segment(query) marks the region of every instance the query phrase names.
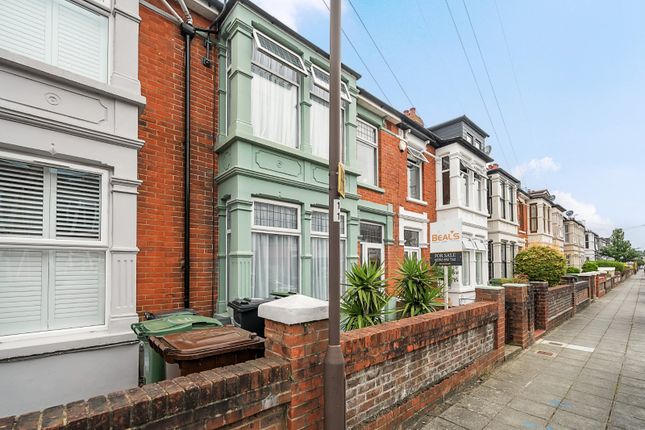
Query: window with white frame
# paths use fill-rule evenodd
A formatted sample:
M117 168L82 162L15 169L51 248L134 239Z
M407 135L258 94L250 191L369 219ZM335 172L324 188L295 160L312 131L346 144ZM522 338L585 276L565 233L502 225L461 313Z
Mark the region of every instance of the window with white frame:
M408 157L407 164L408 198L416 200L422 200L422 163L418 158Z
M312 153L317 156L328 159L329 151L329 75L321 69L312 65L312 85L310 93L311 100L310 117L310 141L312 149ZM342 96L343 106L341 110L341 160L345 160L345 112L348 104L351 100L346 85L342 82Z
M514 222L515 220L515 192L514 188L510 185L509 184L508 191L509 217L510 221Z
M252 285L254 297L268 297L272 291L288 292L297 292L299 287L300 258L299 243L300 234L299 207L291 204L263 201L255 201L253 205L252 252Z
M506 219L507 213L507 186L505 182L500 182L500 215L501 219Z
M482 285L483 283L483 265L484 253L482 252L476 252L475 255L475 280L477 285Z
M461 191L460 196L462 205L468 207L470 206L470 173L468 169L463 162L460 162L460 183Z
M105 323L105 299L107 236L104 212L106 183L105 174L98 171L52 167L0 157L0 335L5 335L101 325Z
M442 201L443 205L449 205L451 201L450 171L450 161L449 156L444 156L441 160L441 164L442 174L441 178L442 186Z
M473 144L474 140L474 136L470 133L466 132L465 136L465 140L469 143Z
M408 229L404 229L404 257L409 258L420 260L421 258L420 236L421 232L417 230Z
M501 259L501 277L503 278L507 278L508 276L508 270L507 251L507 247L508 243L506 241L502 241L500 245Z
M329 271L328 265L329 245L329 230L328 213L318 210L312 212L311 226L312 278L312 293L313 297L323 300L328 300L328 283L329 279L328 275ZM341 213L340 234L340 277L341 295L344 291L346 264L346 215Z
M371 185L378 185L378 141L377 128L360 119L357 119L357 160L361 174L358 179L359 182Z
M514 243L510 243L509 245L510 257L509 262L508 273L510 277L514 276L514 263L516 251L516 244Z
M287 48L258 31L254 31L254 45L252 62L251 105L251 118L254 135L293 148L297 148L299 144L299 111L298 107L299 85L302 73L306 73L301 58Z
M384 246L383 227L382 225L368 222L361 222L359 226L360 233L361 255L360 260L361 264L368 263L373 263L381 266L384 262Z
M483 209L484 188L483 190L484 183L484 178L478 175L475 175L475 189L476 209L480 211L484 210Z
M469 251L463 251L463 255L462 260L463 258L461 269L462 267L462 285L466 286L471 285L470 268L470 258L471 252Z
M65 0L41 0L35 1L13 0L1 0L0 5L0 48L8 50L102 82L107 81L108 49L108 12L101 13L99 8L88 7L80 2Z
M488 262L488 272L489 278L493 278L495 277L494 268L494 263L493 256L494 258L493 249L493 241L489 240L487 244L487 248Z

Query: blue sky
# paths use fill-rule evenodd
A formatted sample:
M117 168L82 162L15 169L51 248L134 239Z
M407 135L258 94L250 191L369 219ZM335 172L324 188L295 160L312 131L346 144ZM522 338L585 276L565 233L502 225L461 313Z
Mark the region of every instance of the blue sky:
M491 135L492 155L501 166L521 177L524 186L531 189L548 188L562 205L576 212L577 218L602 235L608 235L613 227L626 227L626 235L636 247L645 248L645 227L632 228L645 223L645 194L642 190L645 123L645 2L640 0L550 0L535 2L511 0L448 0L491 117L491 123L474 81L444 0L351 0L401 83L402 91L346 0L343 4L343 27L377 81L372 78L347 41L343 38L343 62L363 74L359 84L401 110L411 107L407 95L428 126L465 113ZM258 4L324 49L328 48L328 12L322 0L257 0ZM503 115L502 120L465 11L469 12Z

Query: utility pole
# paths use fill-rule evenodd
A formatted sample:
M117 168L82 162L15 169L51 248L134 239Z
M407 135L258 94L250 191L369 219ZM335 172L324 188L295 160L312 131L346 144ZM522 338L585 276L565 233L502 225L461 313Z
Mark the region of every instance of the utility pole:
M341 125L341 45L340 41L341 29L341 0L331 0L330 15L330 90L329 171L329 261L328 282L329 314L329 340L324 362L324 402L325 430L341 430L346 428L345 411L345 378L344 359L340 345L340 205L339 176L343 169L340 163ZM340 184L344 186L344 179Z

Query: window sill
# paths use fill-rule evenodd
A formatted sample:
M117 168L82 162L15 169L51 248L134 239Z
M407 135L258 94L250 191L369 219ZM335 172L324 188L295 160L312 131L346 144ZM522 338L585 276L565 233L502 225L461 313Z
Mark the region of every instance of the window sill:
M28 334L22 336L20 335L0 337L0 361L13 360L74 350L103 347L121 343L136 343L136 337L132 331L110 332L105 327L98 327L90 331L76 332L63 331L59 333L51 332L42 333L42 335L32 336Z
M408 197L407 199L406 197L406 201L417 204L425 206L426 206L429 204L425 201L416 199Z
M384 189L374 185L363 183L358 182L357 185L360 188L365 188L369 190L383 194L385 193L385 190Z

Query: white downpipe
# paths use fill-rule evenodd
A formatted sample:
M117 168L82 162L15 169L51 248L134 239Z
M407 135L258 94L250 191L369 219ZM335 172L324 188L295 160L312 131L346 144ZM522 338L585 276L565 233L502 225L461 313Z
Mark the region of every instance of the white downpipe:
M164 5L172 14L178 21L179 23L183 23L183 20L177 12L171 6L168 2L167 0L161 0L161 1Z
M184 1L185 0L177 0L185 16L187 24L191 25L192 26L193 25L193 21L192 16L189 10Z

